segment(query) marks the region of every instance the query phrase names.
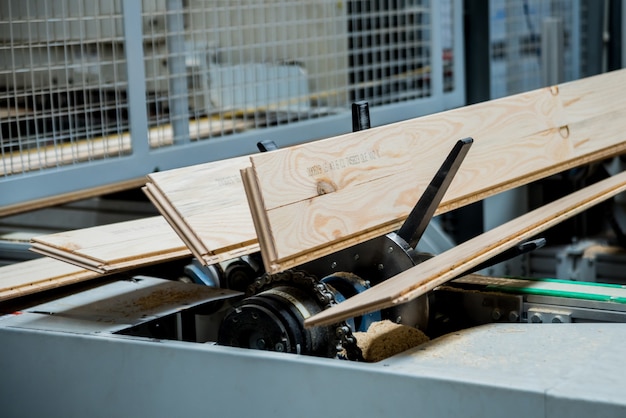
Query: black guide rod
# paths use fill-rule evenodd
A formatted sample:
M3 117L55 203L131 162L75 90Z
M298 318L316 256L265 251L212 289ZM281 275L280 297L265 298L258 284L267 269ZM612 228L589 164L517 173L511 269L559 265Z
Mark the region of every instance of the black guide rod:
M413 248L417 245L428 225L441 201L473 142L472 138L468 137L457 141L452 150L429 184L417 203L408 216L404 223L396 233L401 238Z

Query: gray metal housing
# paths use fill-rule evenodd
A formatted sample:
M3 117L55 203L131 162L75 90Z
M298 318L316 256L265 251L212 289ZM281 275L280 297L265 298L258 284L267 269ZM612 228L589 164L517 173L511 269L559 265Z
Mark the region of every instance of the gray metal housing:
M78 417L265 416L386 417L390 416L485 417L617 417L626 414L624 348L626 326L602 324L492 324L446 336L379 363L367 364L175 341L158 341L118 335L93 335L27 329L1 325L0 366L3 376L0 385L0 399L4 417Z

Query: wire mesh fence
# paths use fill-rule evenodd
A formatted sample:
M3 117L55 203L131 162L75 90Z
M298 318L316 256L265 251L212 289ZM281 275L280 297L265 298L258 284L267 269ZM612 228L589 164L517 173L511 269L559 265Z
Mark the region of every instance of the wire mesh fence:
M364 100L380 111L379 124L463 104L461 0L395 0L343 1L327 0L144 0L137 2L94 0L5 0L0 3L0 180L3 184L0 205L138 177L161 167L169 168L250 152L249 141L261 130L265 138L288 136L287 145L349 131L349 122L339 129L336 124L348 120L351 102ZM207 157L198 156L203 149L211 150ZM192 144L194 151L183 151Z
M124 101L127 93L125 60L119 3L70 1L64 2L27 1L5 1L0 4L0 130L2 161L0 172L5 175L98 158L119 156L130 151L130 143L120 134L126 130L127 108Z
M141 24L147 119L147 138L152 149L227 135L245 130L287 124L347 111L352 101L367 100L373 107L432 96L433 30L430 1L422 0L335 1L267 0L143 0ZM55 0L7 0L0 5L0 96L2 176L98 159L114 158L132 152L127 96L134 94L126 73L140 69L127 68L122 1ZM445 91L454 90L452 71L453 1L442 1L440 30L444 46L436 59L444 59Z
M542 56L542 37L547 19L557 19L561 24L563 38L561 82L580 78L581 60L584 56L581 50L583 44L581 37L585 35L583 22L585 17L578 0L490 0L489 5L490 14L489 18L491 43L490 47L491 63L491 97L495 98L539 88L545 85L542 75Z

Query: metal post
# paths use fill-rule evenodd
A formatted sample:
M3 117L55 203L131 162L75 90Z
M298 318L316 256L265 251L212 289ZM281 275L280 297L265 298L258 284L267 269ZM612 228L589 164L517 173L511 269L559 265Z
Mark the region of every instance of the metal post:
M185 59L185 45L183 12L184 14L183 0L167 0L166 4L167 16L166 22L167 32L168 67L169 73L169 99L170 123L172 124L173 138L174 142L181 141L189 142L189 120L187 79Z
M431 95L439 95L443 94L444 86L443 80L442 35L441 30L437 30L436 28L440 28L441 22L441 2L437 1L430 2L431 5L430 15L431 39L431 84Z
M626 23L626 5L622 3L621 12L621 26L622 30L621 35L622 35L621 40L621 64L623 68L626 68L626 30L623 28Z
M352 131L355 132L371 128L370 116L369 111L369 106L367 101L360 101L358 102L352 103Z
M564 36L563 23L562 19L550 17L543 19L542 24L541 49L541 66L542 82L544 86L548 86L557 84L563 81L564 43Z
M128 87L129 127L132 140L132 154L146 155L149 151L147 111L146 106L146 89L144 55L142 33L142 27L141 2L133 1L122 1L124 36L124 49L126 56L126 60Z
M468 104L472 104L488 100L490 99L490 53L489 6L488 0L466 0L464 3L465 8L464 13L466 47L465 52L465 71L467 79L471 81L467 83L466 92L466 99Z

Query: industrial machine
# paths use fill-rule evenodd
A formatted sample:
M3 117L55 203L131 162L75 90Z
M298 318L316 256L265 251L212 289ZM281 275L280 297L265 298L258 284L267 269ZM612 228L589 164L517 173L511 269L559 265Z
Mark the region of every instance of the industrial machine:
M625 410L619 346L626 330L614 324L626 321L626 290L624 286L550 279L497 278L471 274L459 278L410 303L355 318L326 327L305 328L303 320L433 256L417 251L417 244L473 140L460 139L400 230L277 274L265 274L258 253L207 268L190 259L114 276L0 303L0 366L6 376L0 389L5 416L51 415L56 416L214 415L295 415L365 416L426 414L472 416L584 416L599 413L617 417ZM358 341L372 323L385 320L423 331L432 341L399 351L373 364L365 361ZM544 240L538 239L520 244L487 264L495 263L543 247Z
M400 229L278 273L267 273L257 252L208 266L190 256L4 300L0 298L0 417L336 416L617 417L626 416L625 390L626 254L620 198L530 240L515 242L512 249L410 302L356 316L327 326L306 327L304 321L436 256L426 226L446 229L444 246L453 244L476 219L457 211L433 220L434 212L473 141L469 138L459 140ZM344 2L264 1L261 8L219 0L112 2L55 1L40 11L35 1L8 1L0 4L0 53L9 64L0 71L0 84L4 86L2 136L5 187L0 194L0 213L15 213L15 206L124 181L142 182L146 173L249 153L255 145L264 152L277 144L257 139L267 134L285 146L345 131L346 103L365 97L380 105L377 116L386 123L465 104L462 20L465 12L462 1ZM529 71L538 66L538 36L533 26L562 2L523 2L524 19L512 24L514 8L504 1L491 1L493 97L532 87L537 80L502 82L498 76L519 74L518 54ZM532 208L623 169L620 157L534 182ZM577 62L581 29L565 18L566 63ZM383 323L396 330L419 332L422 340L406 342L394 334L372 334L373 325ZM352 115L353 131L369 128L367 106L355 104ZM386 354L374 361L365 350L365 340L380 342ZM581 2L571 2L563 14L577 18ZM579 78L579 67L572 64L567 78ZM84 113L70 113L76 104L84 107Z
M287 272L253 283L254 294L246 297L237 291L143 275L116 276L2 304L0 323L0 362L5 378L0 386L4 416L63 416L210 415L238 416L256 414L345 416L411 415L415 414L500 416L504 411L511 416L581 416L599 413L617 417L624 411L621 352L624 328L611 323L625 322L626 291L622 286L546 280L508 279L465 276L427 295L428 321L425 331L433 340L375 363L362 362L349 328L352 323L336 327L327 334L325 329L304 330L296 318L322 308L340 295L303 272ZM349 276L335 275L325 279L338 287L367 285ZM342 355L338 355L337 344L343 345ZM361 318L362 323L379 318Z

